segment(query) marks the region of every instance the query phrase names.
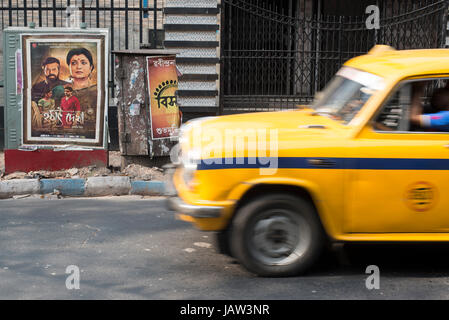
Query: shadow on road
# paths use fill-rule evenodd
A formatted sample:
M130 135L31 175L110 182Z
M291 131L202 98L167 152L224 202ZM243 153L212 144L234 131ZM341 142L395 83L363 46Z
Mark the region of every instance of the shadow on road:
M375 265L379 267L383 273L399 274L410 277L449 277L449 243L388 243L378 244L347 243L338 247L326 250L317 264L310 273L315 275L332 272L332 273L351 274L355 273L360 274L360 269L364 272L367 266L371 265Z

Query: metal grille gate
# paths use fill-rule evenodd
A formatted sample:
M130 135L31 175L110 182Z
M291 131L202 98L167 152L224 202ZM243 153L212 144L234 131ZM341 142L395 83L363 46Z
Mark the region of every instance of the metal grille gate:
M88 27L95 28L110 28L111 38L111 50L118 49L139 49L139 44L151 42L152 35L152 31L161 28L162 14L162 0L1 0L0 15L0 31L9 26L28 26L32 20L38 27L65 27L66 11L71 5L77 6L81 13L81 21L87 23ZM144 32L149 29L148 33Z
M380 12L380 29L367 30L365 22L368 16L363 10L356 16L348 16L323 14L322 1L300 0L222 0L221 35L221 113L229 113L292 108L299 104L309 104L317 91L321 90L344 62L352 57L366 53L374 44L387 44L399 49L429 48L444 47L445 43L448 1L424 0L419 1L405 0L389 0L367 1L378 5Z

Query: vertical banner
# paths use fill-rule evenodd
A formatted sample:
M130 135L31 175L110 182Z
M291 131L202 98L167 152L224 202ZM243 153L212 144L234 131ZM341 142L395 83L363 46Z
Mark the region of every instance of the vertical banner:
M23 61L24 107L23 117L24 129L23 140L24 144L54 145L67 144L102 147L105 122L105 112L107 112L106 86L107 76L106 61L107 57L106 34L88 34L82 35L64 34L40 35L22 35Z
M22 58L22 54L20 49L19 48L16 52L16 94L18 95L22 94L23 84L23 77Z
M151 139L161 139L168 138L177 132L180 122L180 116L176 93L178 89L178 80L175 61L175 56L167 56L163 57L147 57L147 70L150 105L151 131Z

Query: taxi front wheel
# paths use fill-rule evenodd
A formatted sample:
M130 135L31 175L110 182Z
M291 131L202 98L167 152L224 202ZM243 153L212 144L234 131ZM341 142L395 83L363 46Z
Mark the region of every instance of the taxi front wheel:
M306 199L286 194L276 194L261 197L254 200L242 207L238 212L232 224L230 240L231 251L240 263L250 271L260 276L289 276L301 274L309 268L318 258L324 243L324 233L313 206Z

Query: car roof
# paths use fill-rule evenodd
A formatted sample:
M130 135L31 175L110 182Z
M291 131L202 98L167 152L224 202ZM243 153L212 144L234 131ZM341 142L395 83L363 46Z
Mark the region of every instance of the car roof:
M345 65L351 67L378 75L385 78L389 78L393 79L409 77L419 75L443 74L445 73L449 74L449 49L428 49L406 50L396 50L387 46L375 46L368 54L356 57L346 62Z

